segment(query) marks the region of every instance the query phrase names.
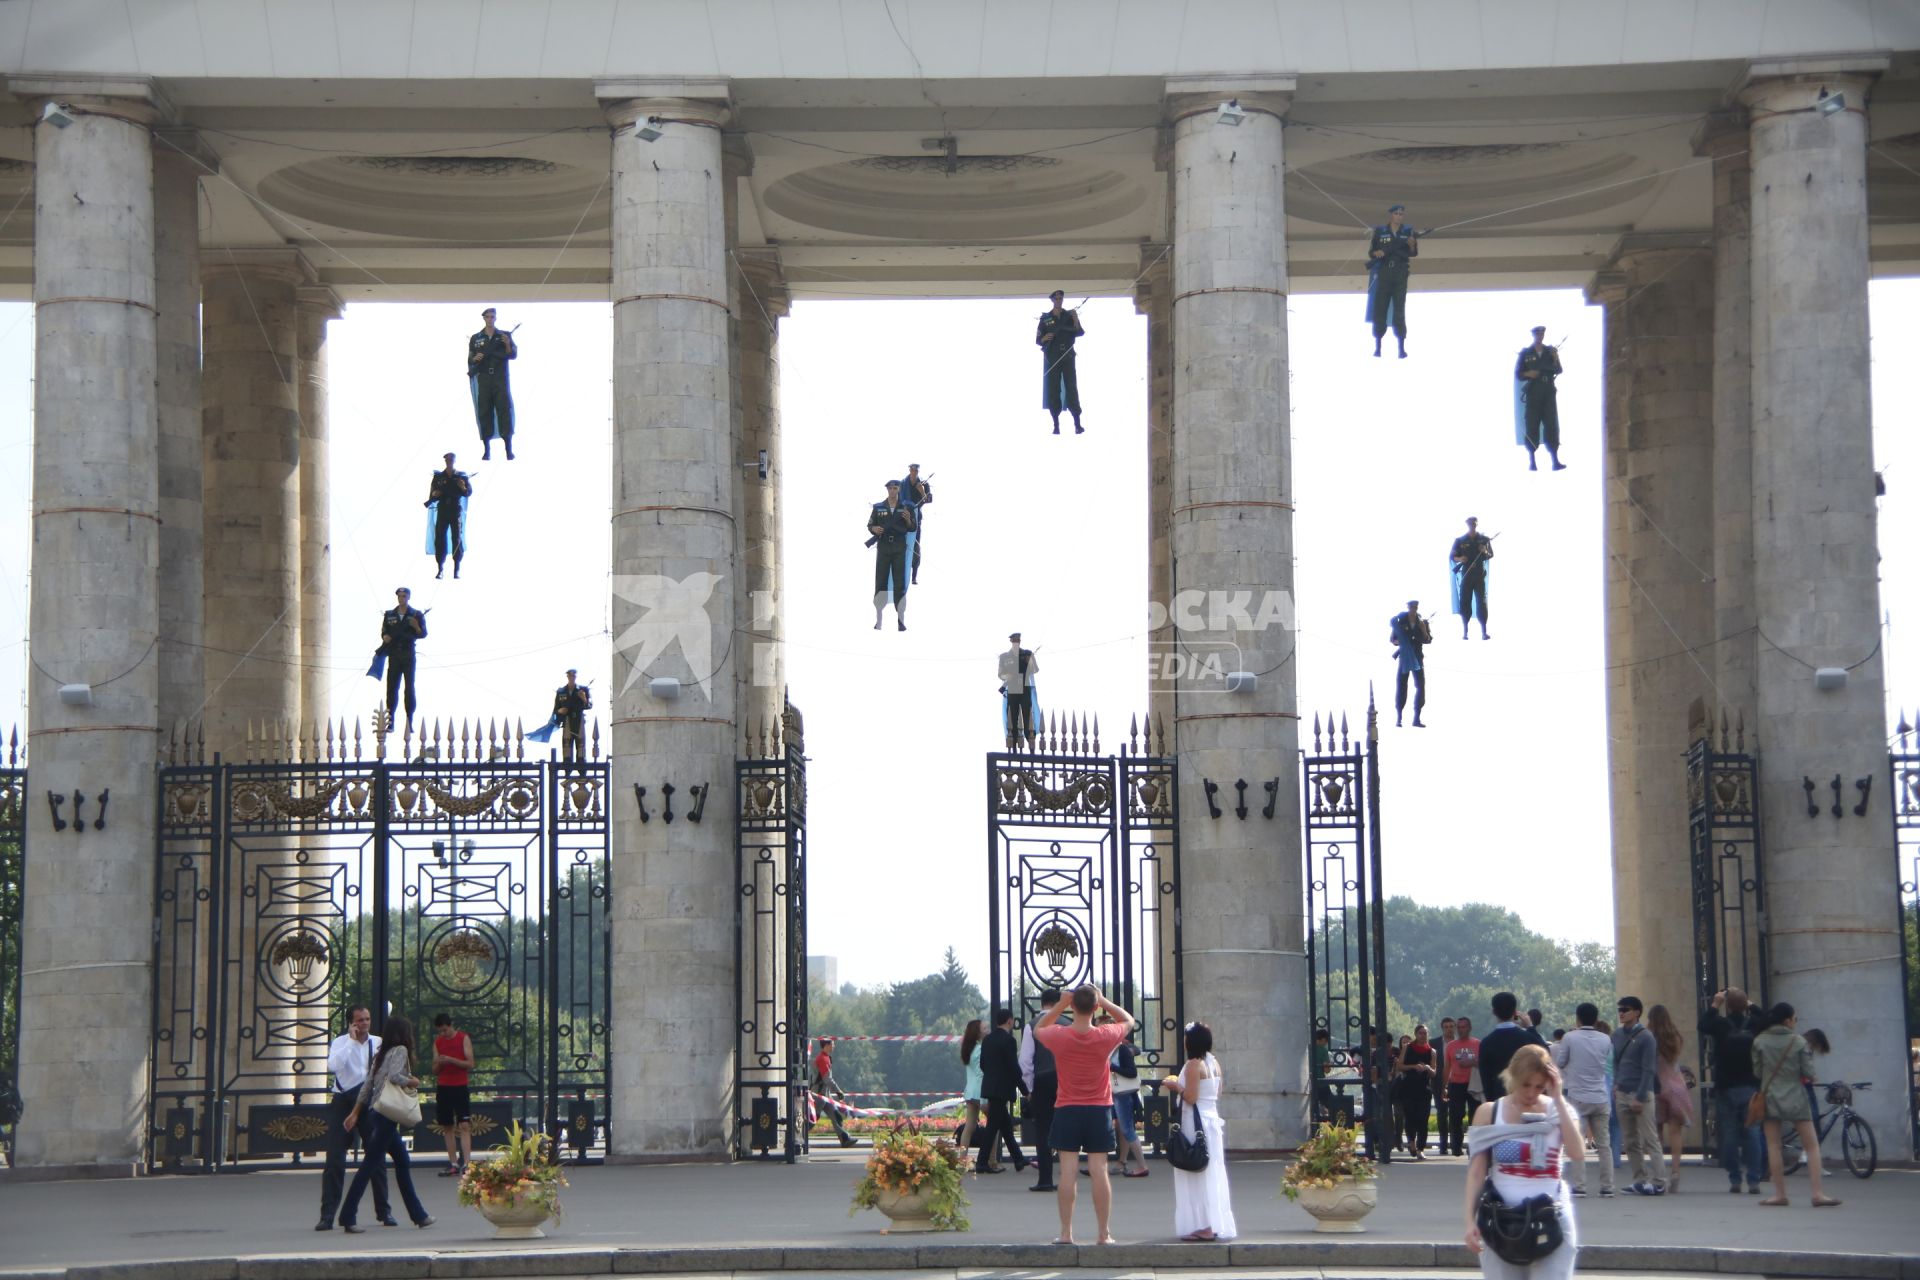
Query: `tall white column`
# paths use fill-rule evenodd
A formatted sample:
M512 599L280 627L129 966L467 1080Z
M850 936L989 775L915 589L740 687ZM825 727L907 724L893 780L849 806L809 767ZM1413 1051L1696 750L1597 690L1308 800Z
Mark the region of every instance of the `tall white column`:
M1756 63L1739 98L1750 114L1753 345L1752 349L1754 598L1758 637L1756 675L1772 997L1787 1000L1827 1032L1835 1048L1831 1078L1896 1082L1907 1078L1894 843L1886 785L1886 748L1868 342L1867 93L1885 58ZM1884 1086L1856 1095L1855 1105L1879 1133L1882 1153L1903 1158L1910 1144L1902 1089ZM1816 668L1845 669L1845 688L1817 689ZM1856 817L1859 779L1872 779L1873 794ZM1802 779L1811 779L1819 814L1810 817ZM1844 109L1823 113L1820 102L1844 94ZM1841 789L1838 818L1829 784L1837 776Z
M720 128L727 116L725 84L624 83L598 85L613 129L614 455L612 473L613 673L611 779L616 893L611 911L614 982L611 1128L616 1159L725 1157L732 1138L735 1019L734 713L735 595L734 455L730 419L727 269ZM713 787L703 823L661 821L660 792L670 782L684 806L694 785ZM634 783L647 786L655 820L643 825L630 799ZM650 677L678 678L680 696L666 701L648 692ZM655 116L660 137L645 143L628 126Z
M202 476L199 177L216 163L192 133L171 131L153 148L158 362L157 377L160 527L159 546L159 723L167 733L199 714L205 697L203 597L203 480Z
M328 324L342 315L343 303L331 288L315 285L297 289L297 331L299 427L300 638L300 718L307 726L331 716L328 695L334 681L330 669L330 442L327 344Z
M1294 86L1291 78L1169 81L1167 88L1173 135L1174 231L1172 319L1175 349L1170 539L1172 584L1177 591L1220 592L1180 638L1189 650L1222 652L1237 668L1258 673L1257 689L1229 695L1221 685L1182 688L1177 697L1178 759L1185 794L1180 807L1185 990L1202 999L1223 1057L1241 1065L1223 1104L1235 1148L1290 1148L1304 1135L1307 1017L1298 800L1298 728L1291 605L1293 558L1281 117ZM1282 779L1274 818L1209 817L1202 783ZM1235 97L1248 116L1237 129L1216 124L1215 108ZM1259 622L1284 600L1285 621Z
M34 126L36 347L29 704L32 776L21 986L20 1086L26 1105L16 1144L19 1164L131 1172L144 1136L151 1028L151 935L159 660L158 568L160 541L154 191L149 126L163 110L144 81L101 86L15 78L9 88L29 98L70 103L74 120L68 127ZM58 695L63 684L92 685L91 705L70 705ZM56 832L44 795L60 794L66 829ZM86 827L73 826L77 802Z
M1174 393L1172 303L1172 258L1170 245L1146 245L1141 250L1142 273L1135 283L1136 310L1148 320L1148 508L1149 574L1147 606L1151 620L1165 620L1149 634L1150 679L1147 715L1171 733L1175 726L1174 684L1165 661L1175 652L1171 576L1172 445L1174 420Z
M790 298L776 249L737 250L736 331L740 371L739 440L741 583L736 605L738 631L735 643L743 649L738 669L739 720L751 733L779 723L785 695L782 506L782 442L779 382L779 325L790 309ZM758 474L757 461L764 450L768 468L764 479Z
M1746 112L1732 109L1714 113L1695 135L1695 152L1713 157L1714 351L1713 404L1713 561L1716 643L1711 664L1718 687L1718 707L1732 724L1753 730L1756 713L1754 679L1757 639L1754 633L1753 486L1751 400L1752 390L1751 173Z
M1685 753L1697 719L1715 706L1711 669L1714 622L1712 480L1714 345L1712 252L1698 237L1634 236L1625 238L1613 259L1626 285L1624 298L1608 314L1624 347L1624 447L1619 478L1611 480L1625 504L1618 550L1631 662L1622 672L1630 710L1627 728L1629 820L1636 830L1637 869L1624 907L1633 924L1621 932L1616 971L1620 991L1675 1008L1689 1008L1695 993Z
M289 724L300 719L300 415L297 290L313 280L311 269L295 249L225 251L206 255L203 266L203 373L206 680L209 694L204 718L208 748L238 758L249 726Z

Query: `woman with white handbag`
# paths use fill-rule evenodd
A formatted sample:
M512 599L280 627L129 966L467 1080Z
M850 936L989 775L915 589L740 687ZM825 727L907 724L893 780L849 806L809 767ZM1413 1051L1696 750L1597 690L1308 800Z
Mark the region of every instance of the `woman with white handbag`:
M383 1026L383 1042L353 1109L342 1123L352 1133L365 1113L364 1156L340 1210L339 1221L343 1230L354 1234L365 1230L357 1224L357 1208L362 1194L389 1156L393 1160L395 1179L413 1224L423 1229L436 1221L426 1212L415 1190L410 1169L410 1159L400 1132L419 1123L421 1116L417 1091L419 1081L407 1070L416 1051L415 1031L408 1019L390 1015ZM384 1225L397 1225L387 1218Z

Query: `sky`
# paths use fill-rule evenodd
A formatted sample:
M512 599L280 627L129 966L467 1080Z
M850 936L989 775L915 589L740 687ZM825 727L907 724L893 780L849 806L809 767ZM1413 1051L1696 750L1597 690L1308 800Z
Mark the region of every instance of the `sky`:
M1040 401L1032 323L1045 301L816 301L799 298L781 328L788 688L807 718L811 952L837 957L840 980L870 985L932 971L949 945L983 985L987 971L984 754L1000 745L996 658L1013 628L1040 654L1045 706L1096 715L1108 751L1146 704L1146 325L1127 300L1088 301L1078 359L1087 435L1053 437ZM1600 314L1573 291L1442 294L1414 292L1408 360L1374 359L1359 295L1294 296L1289 303L1300 698L1304 746L1316 711L1363 725L1370 681L1383 704L1383 863L1387 891L1442 905L1484 900L1508 870L1545 864L1552 890L1515 907L1532 929L1567 940L1611 942L1601 550ZM551 691L574 665L607 703L611 324L605 304L501 305L502 325L518 325L516 462L480 462L466 385L452 359L477 324L477 305L352 304L331 329L333 716L367 718L379 693L363 673L395 585L434 613L420 660L421 715L543 722ZM1889 481L1880 524L1891 703L1920 704L1920 626L1902 625L1920 575L1920 447L1888 367L1920 346L1920 280L1873 285L1877 458ZM25 715L32 320L25 303L0 303L0 729ZM1442 615L1429 652L1429 729L1393 729L1387 619L1413 597L1446 614L1446 551L1470 514L1499 542L1490 592L1492 641L1462 641ZM908 632L873 631L864 513L911 461L933 480L920 585L909 593ZM1511 364L1537 322L1563 347L1560 403L1567 472L1529 473L1511 430ZM436 582L423 547L427 480L448 448L475 477L463 578Z

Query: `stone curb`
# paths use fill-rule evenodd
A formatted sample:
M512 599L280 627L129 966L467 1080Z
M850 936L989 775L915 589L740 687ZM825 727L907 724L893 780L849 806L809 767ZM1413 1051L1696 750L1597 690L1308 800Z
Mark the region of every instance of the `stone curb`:
M502 1280L509 1277L789 1271L829 1272L963 1270L1307 1269L1381 1268L1386 1275L1429 1269L1474 1270L1477 1263L1462 1245L1384 1240L1305 1241L1198 1244L1160 1242L1097 1246L931 1242L872 1246L530 1247L367 1254L287 1254L0 1270L0 1280L329 1280ZM1580 1270L1757 1275L1815 1280L1920 1280L1920 1256L1701 1247L1590 1245L1580 1248Z

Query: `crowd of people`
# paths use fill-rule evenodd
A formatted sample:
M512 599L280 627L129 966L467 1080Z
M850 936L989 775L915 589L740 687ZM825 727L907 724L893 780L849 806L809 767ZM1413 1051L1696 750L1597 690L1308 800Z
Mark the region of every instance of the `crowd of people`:
M1617 1025L1603 1020L1595 1003L1583 1002L1574 1010L1574 1026L1549 1030L1540 1010L1521 1011L1516 995L1502 991L1491 998L1492 1028L1477 1037L1470 1017L1444 1017L1437 1041L1424 1023L1396 1041L1370 1028L1359 1062L1336 1063L1326 1031L1317 1032L1310 1060L1316 1120L1353 1122L1353 1101L1338 1091L1348 1084L1362 1085L1369 1150L1403 1152L1416 1162L1427 1159L1430 1132L1437 1121L1436 1155L1468 1158L1465 1237L1488 1275L1571 1275L1578 1234L1571 1202L1588 1194L1588 1157L1597 1168L1599 1198L1616 1195L1616 1169L1628 1167L1621 1193L1650 1198L1676 1193L1681 1189L1683 1136L1695 1117L1695 1074L1683 1060L1688 1040L1668 1008L1627 994L1616 1002ZM1782 1134L1794 1130L1806 1152L1817 1153L1814 1055L1831 1049L1820 1030L1797 1031L1797 1012L1785 1002L1761 1010L1737 987L1716 993L1697 1018L1698 1033L1708 1045L1719 1164L1731 1194L1761 1194L1763 1181L1772 1180L1772 1194L1757 1203L1773 1208L1789 1205ZM1555 1244L1523 1263L1485 1250L1485 1232L1500 1220L1523 1236L1527 1211L1536 1237ZM1824 1192L1820 1160L1808 1160L1810 1204L1824 1209L1841 1203Z
M979 1019L969 1023L961 1039L965 1112L959 1136L962 1150L973 1152L976 1177L1005 1172L1002 1151L1018 1172L1035 1165L1037 1177L1031 1191L1056 1195L1060 1223L1057 1242L1073 1243L1078 1173L1090 1178L1097 1242L1110 1243L1113 1190L1109 1157L1117 1158L1123 1179L1151 1177L1139 1131L1139 1095L1146 1081L1131 1041L1138 1021L1089 984L1065 993L1052 987L1040 992L1041 1015L1023 1035L1016 1035L1012 1010L994 1009L989 1030ZM1189 1148L1214 1153L1198 1168L1169 1167L1175 1198L1175 1234L1187 1241L1229 1240L1237 1234L1225 1161L1226 1129L1217 1104L1226 1079L1208 1025L1194 1021L1183 1030L1184 1063L1158 1083L1178 1108L1178 1123ZM1011 1117L1017 1100L1034 1154L1025 1154Z

